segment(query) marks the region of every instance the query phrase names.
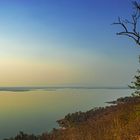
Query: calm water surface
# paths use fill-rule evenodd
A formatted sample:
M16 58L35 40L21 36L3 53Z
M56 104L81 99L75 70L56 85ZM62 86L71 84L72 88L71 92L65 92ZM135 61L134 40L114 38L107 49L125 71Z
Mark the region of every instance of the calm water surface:
M85 111L93 108L95 107L108 105L104 103L107 101L111 101L119 97L127 96L131 94L132 91L131 91L127 89L116 89L118 90L112 89L56 89L58 90L46 91L37 90L35 91L19 92L1 91L0 94L0 139L2 139L8 137L15 136L19 131L23 131L29 133L40 134L43 132L50 130L55 127L58 127L56 121L57 120L63 118L66 114L71 113L77 111Z

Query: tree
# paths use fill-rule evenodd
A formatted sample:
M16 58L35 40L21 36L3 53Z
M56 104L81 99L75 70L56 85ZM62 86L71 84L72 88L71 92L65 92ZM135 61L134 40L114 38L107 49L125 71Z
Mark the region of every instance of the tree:
M135 81L130 82L133 84L129 86L131 89L135 89L135 92L131 95L136 96L140 96L140 70L138 68L137 73L138 74L134 76ZM140 55L139 57L139 64L140 62Z
M134 12L131 16L131 20L125 19L120 19L122 18L118 17L118 22L115 22L112 24L116 25L120 25L123 29L124 30L115 34L120 35L126 36L132 39L134 40L132 41L136 41L135 42L140 48L140 35L138 27L140 16L140 3L136 2L138 1L133 1L135 2L132 2L134 6Z
M134 1L132 2L134 9L134 11L132 15L131 14L131 18L130 20L126 19L122 19L119 17L118 16L118 21L113 23L115 25L120 25L122 27L122 31L115 34L123 36L125 36L132 39L138 46L139 48L140 46L140 2ZM130 89L135 89L135 92L132 94L135 95L140 96L140 71L138 68L137 75L134 76L134 81L130 83L132 83L132 85L128 87L132 88ZM139 57L139 64L140 62L140 55Z

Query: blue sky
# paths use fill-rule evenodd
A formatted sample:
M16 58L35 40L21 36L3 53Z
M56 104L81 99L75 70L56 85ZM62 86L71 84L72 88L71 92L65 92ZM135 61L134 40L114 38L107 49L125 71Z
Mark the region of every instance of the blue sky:
M0 0L0 55L1 59L0 60L1 67L0 80L1 86L44 85L64 85L111 86L117 86L129 84L138 66L138 49L135 44L131 40L124 37L119 37L114 34L122 29L120 27L111 25L115 20L116 22L118 16L126 18L130 18L130 14L133 12L131 0L108 0L104 1L98 0L27 0Z

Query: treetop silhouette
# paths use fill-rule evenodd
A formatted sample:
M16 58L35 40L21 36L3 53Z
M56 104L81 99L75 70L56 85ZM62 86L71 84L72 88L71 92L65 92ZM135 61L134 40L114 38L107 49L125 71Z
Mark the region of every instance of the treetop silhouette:
M131 16L131 20L126 19L122 19L119 17L118 16L118 21L113 23L115 25L119 25L124 29L120 32L116 33L117 35L121 35L126 36L132 39L133 39L133 42L134 40L136 44L139 45L140 48L140 34L138 25L139 27L140 25L139 26L140 14L140 3L136 2L138 1L134 1L132 2L134 7L134 12Z

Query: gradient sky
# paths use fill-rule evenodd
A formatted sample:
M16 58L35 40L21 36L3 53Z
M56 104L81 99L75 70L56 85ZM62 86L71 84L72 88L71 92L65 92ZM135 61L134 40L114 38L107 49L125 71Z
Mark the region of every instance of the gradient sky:
M75 85L98 86L124 86L130 83L138 67L138 49L135 44L131 40L124 37L119 37L114 34L122 29L120 27L111 25L112 22L116 21L118 16L128 18L133 11L132 7L131 0L0 0L0 86L35 86L40 85L44 86L57 85Z

